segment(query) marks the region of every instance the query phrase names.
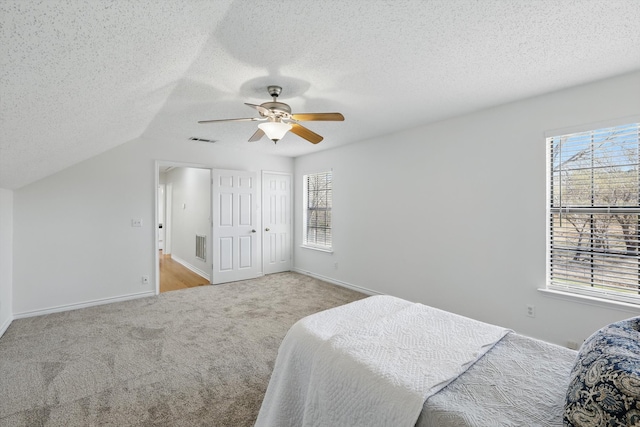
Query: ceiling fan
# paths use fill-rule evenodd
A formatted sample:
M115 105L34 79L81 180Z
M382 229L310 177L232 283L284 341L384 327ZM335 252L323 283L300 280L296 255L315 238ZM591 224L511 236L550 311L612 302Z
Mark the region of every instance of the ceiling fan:
M303 126L298 123L302 121L344 121L344 116L340 113L310 113L292 114L290 105L276 101L282 90L281 86L268 86L267 90L272 97L273 101L263 103L259 105L244 103L257 110L260 117L248 118L209 120L198 121L198 123L209 123L233 121L260 121L265 122L258 125L258 130L247 140L251 142L260 140L265 135L275 143L279 140L289 131L305 139L314 144L321 142L323 137Z

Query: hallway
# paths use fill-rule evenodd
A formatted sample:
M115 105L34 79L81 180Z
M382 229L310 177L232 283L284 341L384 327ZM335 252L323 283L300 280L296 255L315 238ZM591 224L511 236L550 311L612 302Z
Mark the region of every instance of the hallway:
M205 278L195 273L172 259L170 254L164 255L161 250L159 254L160 286L160 293L169 291L185 289L193 287L209 285L209 281Z

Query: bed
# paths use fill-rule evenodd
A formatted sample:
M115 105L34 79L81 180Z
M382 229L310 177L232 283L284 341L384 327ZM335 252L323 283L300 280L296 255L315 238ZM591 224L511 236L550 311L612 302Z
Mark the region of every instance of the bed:
M602 368L607 364L593 357L596 353L610 361L611 352L603 351L603 342L610 344L611 330L594 334L578 352L527 337L506 329L389 296L374 296L306 317L292 327L281 344L271 379L256 422L256 427L319 426L397 426L438 427L461 426L549 426L616 425L640 425L640 363L622 367L629 376L620 405L611 412L602 390L616 389L611 371ZM640 321L614 329L636 344L640 342ZM616 424L611 421L623 418L627 421ZM593 381L595 373L602 374L598 381ZM632 352L640 357L640 347ZM610 364L617 370L622 363ZM621 360L632 360L628 353Z

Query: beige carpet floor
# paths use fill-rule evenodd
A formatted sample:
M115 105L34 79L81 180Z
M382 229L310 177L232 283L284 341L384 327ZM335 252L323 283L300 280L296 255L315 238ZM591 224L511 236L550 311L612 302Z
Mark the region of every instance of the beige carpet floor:
M0 340L0 426L250 426L254 424L274 363L279 345L290 326L304 316L365 297L365 295L295 273L280 273L252 280L164 293L158 296L30 318L15 320Z

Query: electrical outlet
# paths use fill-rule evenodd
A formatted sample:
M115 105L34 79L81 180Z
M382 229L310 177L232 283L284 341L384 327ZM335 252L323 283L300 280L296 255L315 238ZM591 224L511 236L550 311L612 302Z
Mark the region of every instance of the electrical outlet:
M567 348L574 350L578 350L579 346L577 341L569 340L567 342Z
M145 275L144 274L141 278L141 283L144 285L149 284L149 276Z
M528 305L526 306L527 312L527 316L533 318L535 318L535 306L533 305Z
M142 227L142 219L132 219L131 222L131 227Z
M334 268L336 271L339 267L338 262L335 262L334 264Z

